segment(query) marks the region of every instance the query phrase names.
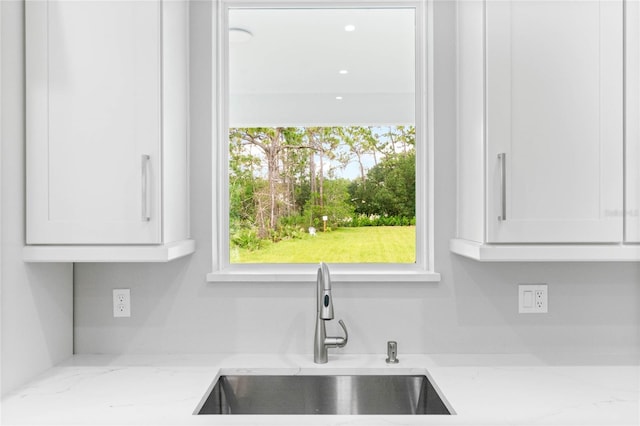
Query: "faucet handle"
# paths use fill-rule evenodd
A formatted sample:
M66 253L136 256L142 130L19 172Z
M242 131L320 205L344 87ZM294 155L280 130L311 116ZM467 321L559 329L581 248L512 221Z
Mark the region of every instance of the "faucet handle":
M345 324L341 318L339 321L338 321L344 332L345 336L344 336L342 345L339 347L342 347L346 345L348 341L348 332Z
M348 340L348 333L345 325L343 321L339 320L340 325L344 331L345 335L344 337L326 337L325 340L325 345L328 347L336 347L340 348L345 346L347 344Z

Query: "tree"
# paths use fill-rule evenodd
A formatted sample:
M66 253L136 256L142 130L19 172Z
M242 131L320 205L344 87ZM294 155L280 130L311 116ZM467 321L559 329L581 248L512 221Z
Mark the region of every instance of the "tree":
M230 153L229 170L230 214L230 225L232 229L240 227L243 224L250 224L255 226L256 211L254 202L256 189L260 184L255 175L255 169L259 166L260 160L244 149L239 138L231 138L229 148Z
M260 164L253 169L254 174L258 174L266 168L266 180L268 191L268 197L265 197L265 191L255 192L254 200L256 212L255 221L260 238L266 238L271 231L275 231L280 217L286 214L291 214L295 203L295 175L304 168L305 156L296 151L311 149L304 141L304 129L289 127L276 127L274 128L236 128L230 129L230 136L231 146L240 146L240 153L246 153L242 148L252 147L258 149L259 155L251 157ZM243 155L230 150L230 163L237 161Z
M274 128L230 129L230 140L238 140L241 145L250 145L260 149L267 167L267 181L269 190L268 215L268 224L261 220L257 224L259 228L259 235L262 239L267 236L270 229L275 229L278 213L278 185L280 181L279 164L279 159L284 141L284 136L285 128L281 127ZM261 202L258 208L261 212L264 207Z
M308 140L308 146L310 153L310 172L312 205L319 205L322 209L324 201L324 181L325 179L324 160L326 156L329 160L335 158L335 151L341 140L337 137L337 129L330 127L310 127L305 129ZM316 155L319 159L319 168L316 170L315 161ZM310 223L313 223L313 213L310 218Z
M363 161L363 156L368 153L372 153L375 157L377 141L369 127L359 127L352 126L348 127L343 127L338 129L338 135L343 143L349 148L349 152L355 156L355 158L359 165L360 177L362 181L366 180L366 172Z
M410 152L387 156L377 165L370 170L365 181L360 180L353 183L350 187L350 193L355 204L356 212L367 215L376 214L405 217L410 218L415 216L415 150Z
M314 203L310 198L305 208L306 215L311 225L318 227L322 227L321 216L328 216L329 227L339 226L342 221L353 216L354 212L353 205L350 200L349 186L351 182L346 179L334 179L325 181L325 190L323 194L324 199L322 205Z

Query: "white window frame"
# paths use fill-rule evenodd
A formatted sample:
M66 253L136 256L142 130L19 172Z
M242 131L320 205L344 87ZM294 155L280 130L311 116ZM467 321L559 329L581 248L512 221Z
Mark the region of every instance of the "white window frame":
M212 202L212 246L213 251L212 272L207 275L207 282L313 282L316 278L317 264L229 264L229 253L228 128L229 95L228 90L228 20L229 8L321 8L325 9L348 8L391 8L406 7L415 9L416 23L416 83L415 88L416 142L416 264L410 264L352 264L330 263L333 282L440 282L440 274L434 271L434 176L433 45L433 0L342 0L338 1L300 0L214 0L212 34L214 51L212 69L215 74L215 83L212 95L212 133L214 138L212 153Z

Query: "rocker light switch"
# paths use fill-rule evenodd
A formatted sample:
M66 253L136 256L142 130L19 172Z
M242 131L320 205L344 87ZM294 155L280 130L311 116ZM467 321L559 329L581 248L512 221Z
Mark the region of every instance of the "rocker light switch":
M518 289L519 297L519 313L548 313L548 288L547 284L520 284Z

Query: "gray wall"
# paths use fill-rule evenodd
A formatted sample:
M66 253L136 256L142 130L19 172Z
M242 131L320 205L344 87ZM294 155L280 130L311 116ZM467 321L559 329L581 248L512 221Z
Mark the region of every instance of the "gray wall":
M435 254L436 268L443 276L441 283L419 284L335 284L334 289L336 318L343 318L350 330L350 342L342 353L384 353L386 340L397 339L400 353L531 353L553 362L560 362L572 353L601 354L624 354L637 357L640 352L640 265L636 263L511 263L483 264L451 254L448 249L449 239L455 235L455 6L453 2L441 1L435 5L435 81L436 127ZM77 353L172 353L232 352L311 353L315 308L313 283L267 284L222 284L205 282L205 275L211 268L211 66L211 18L209 2L195 1L192 5L192 94L191 195L192 234L199 248L192 256L161 265L125 264L80 264L75 267L75 349ZM517 315L517 283L549 283L549 315ZM112 319L111 290L120 287L131 288L132 318ZM337 324L330 324L329 333L337 332Z
M0 1L1 17L0 30L1 76L0 97L1 125L1 180L1 282L1 391L3 395L43 371L72 355L73 315L72 264L25 264L22 260L22 251L24 244L24 176L25 172L24 161L24 6L21 0Z

